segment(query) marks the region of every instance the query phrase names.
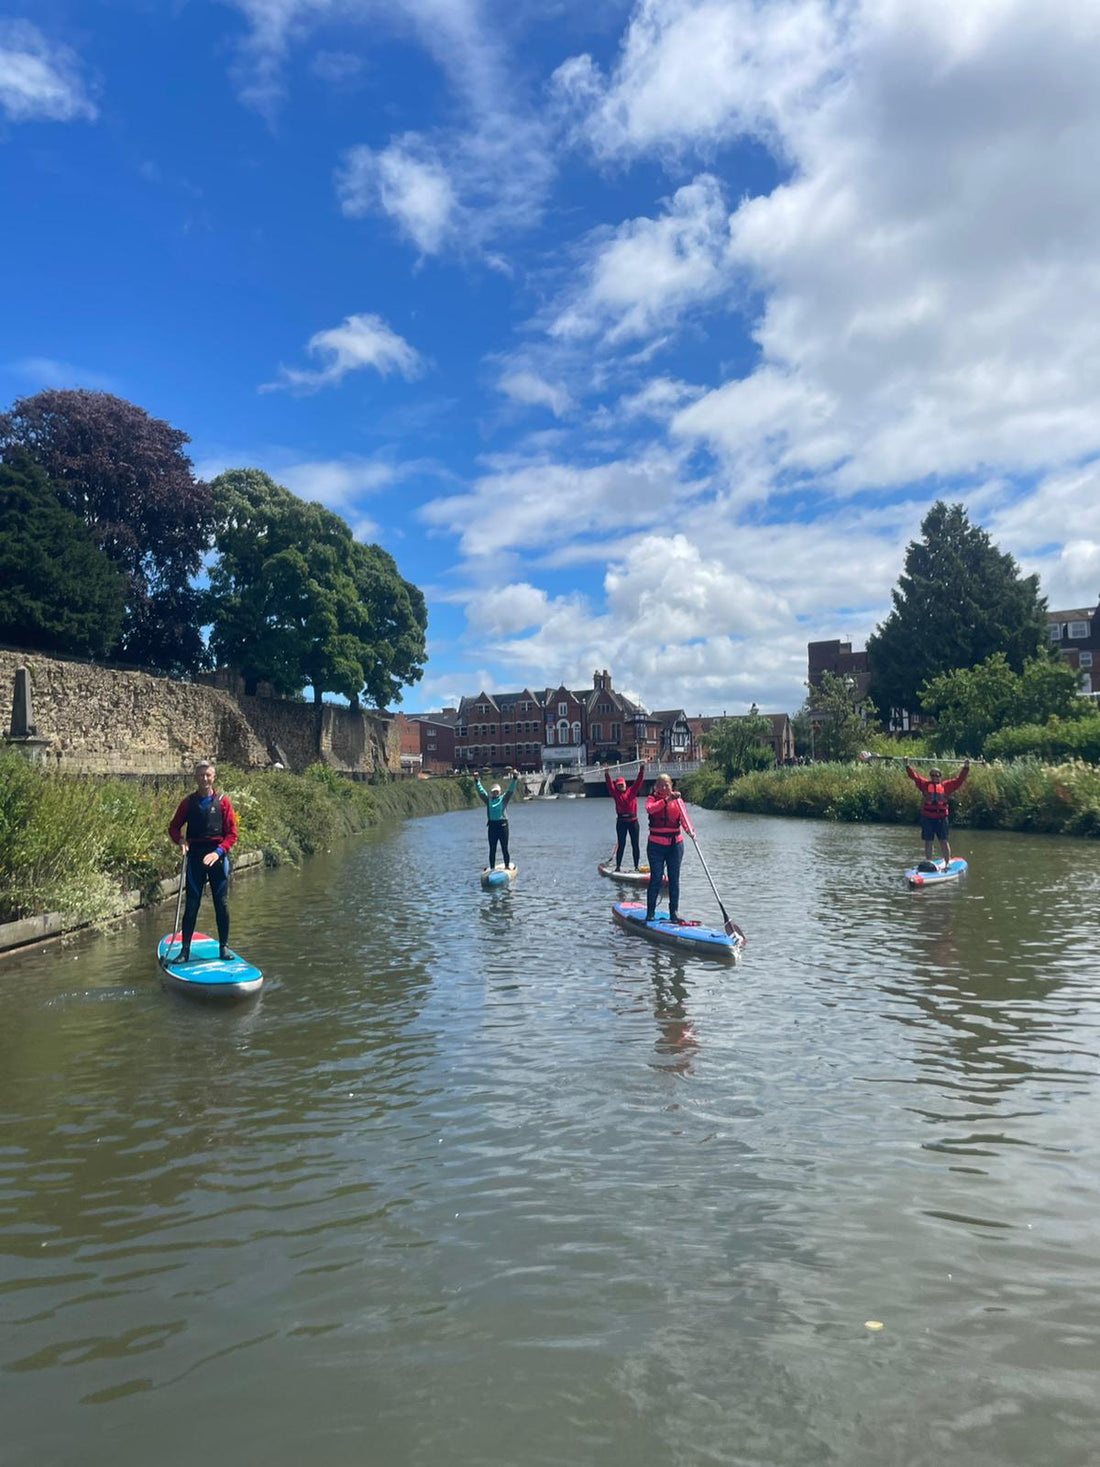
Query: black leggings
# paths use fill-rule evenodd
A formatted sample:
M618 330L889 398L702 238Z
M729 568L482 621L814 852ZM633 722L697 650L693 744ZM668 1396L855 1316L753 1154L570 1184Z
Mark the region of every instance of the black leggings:
M673 917L678 916L679 902L679 879L684 847L682 841L667 845L650 840L647 845L647 857L651 872L647 893L647 920L652 920L661 891L662 876L668 874L669 914Z
M222 947L228 944L229 930L229 913L227 901L229 878L229 858L219 853L219 860L208 867L203 864L204 857L210 854L210 848L190 846L186 860L186 901L182 927L182 940L184 949L189 949L196 923L205 883L209 882L215 913L219 943Z
M495 821L489 820L487 826L489 845L489 868L492 869L496 863L496 856L498 841L505 866L510 865L508 838L508 820Z
M616 823L617 846L615 860L617 870L621 865L628 834L631 842L634 868L639 866L639 820L618 816Z

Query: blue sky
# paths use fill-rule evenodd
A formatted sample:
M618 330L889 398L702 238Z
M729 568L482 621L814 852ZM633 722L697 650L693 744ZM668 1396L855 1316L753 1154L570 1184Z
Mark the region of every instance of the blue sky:
M906 543L935 497L956 498L1041 580L1054 606L1094 603L1100 590L1098 186L1100 11L1061 0L1037 9L1007 0L829 3L825 0L664 0L489 4L487 0L42 0L0 7L0 186L11 207L2 238L6 304L0 329L0 402L50 385L104 387L186 430L200 472L255 464L386 546L429 597L430 666L404 706L434 707L465 692L586 681L596 665L649 705L701 712L799 706L809 638L866 635L886 611Z

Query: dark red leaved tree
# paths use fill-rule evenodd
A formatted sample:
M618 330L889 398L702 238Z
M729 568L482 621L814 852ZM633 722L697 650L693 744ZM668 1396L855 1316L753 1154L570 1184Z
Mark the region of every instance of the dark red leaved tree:
M125 621L116 656L176 673L198 670L209 662L201 635L202 597L191 582L211 541L212 515L208 485L196 479L185 449L189 436L127 401L104 392L80 390L47 390L17 401L0 419L0 458L22 449L39 465L53 485L63 506L83 517L95 542L126 575L128 588Z

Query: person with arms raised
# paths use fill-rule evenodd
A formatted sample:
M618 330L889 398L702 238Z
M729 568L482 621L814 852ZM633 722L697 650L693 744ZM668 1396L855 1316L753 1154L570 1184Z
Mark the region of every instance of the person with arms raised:
M968 778L970 766L967 761L954 779L944 780L940 769L936 765L930 769L928 779L922 779L910 765L906 763L906 773L915 783L923 796L920 813L921 821L921 838L924 843L926 861L931 863L933 842L938 839L943 855L945 872L951 861L948 818L949 812L948 797L958 789Z
M509 831L506 808L517 786L518 770L509 770L511 778L507 790L502 793L501 785L494 782L487 793L479 777L475 775L475 786L478 796L487 807L487 830L489 845L489 872L495 868L497 847L499 842L505 868L511 868L508 837Z
M628 835L631 843L634 871L639 870L639 824L637 812L637 798L642 786L645 766L642 762L632 783L628 786L625 779L620 777L612 781L609 766L603 765L606 788L616 806L616 829L617 845L615 859L615 872L621 871L622 860Z

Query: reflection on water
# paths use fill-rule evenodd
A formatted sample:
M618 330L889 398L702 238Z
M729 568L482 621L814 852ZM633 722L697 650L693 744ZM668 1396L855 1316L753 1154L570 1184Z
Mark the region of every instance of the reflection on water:
M731 971L641 942L609 922L616 887L594 874L614 827L605 802L531 802L513 817L516 885L482 893L482 812L454 814L375 833L295 870L240 881L233 892L235 940L269 975L262 999L227 1013L160 991L152 956L165 916L0 962L0 1404L4 1463L138 1464L240 1461L285 1464L745 1463L1082 1464L1095 1460L1098 1273L1097 1067L1099 862L1089 844L965 833L970 875L956 887L909 893L898 878L916 849L915 832L698 814L699 835L728 907L750 936L742 967ZM692 851L685 854L685 911L709 920L719 915Z

